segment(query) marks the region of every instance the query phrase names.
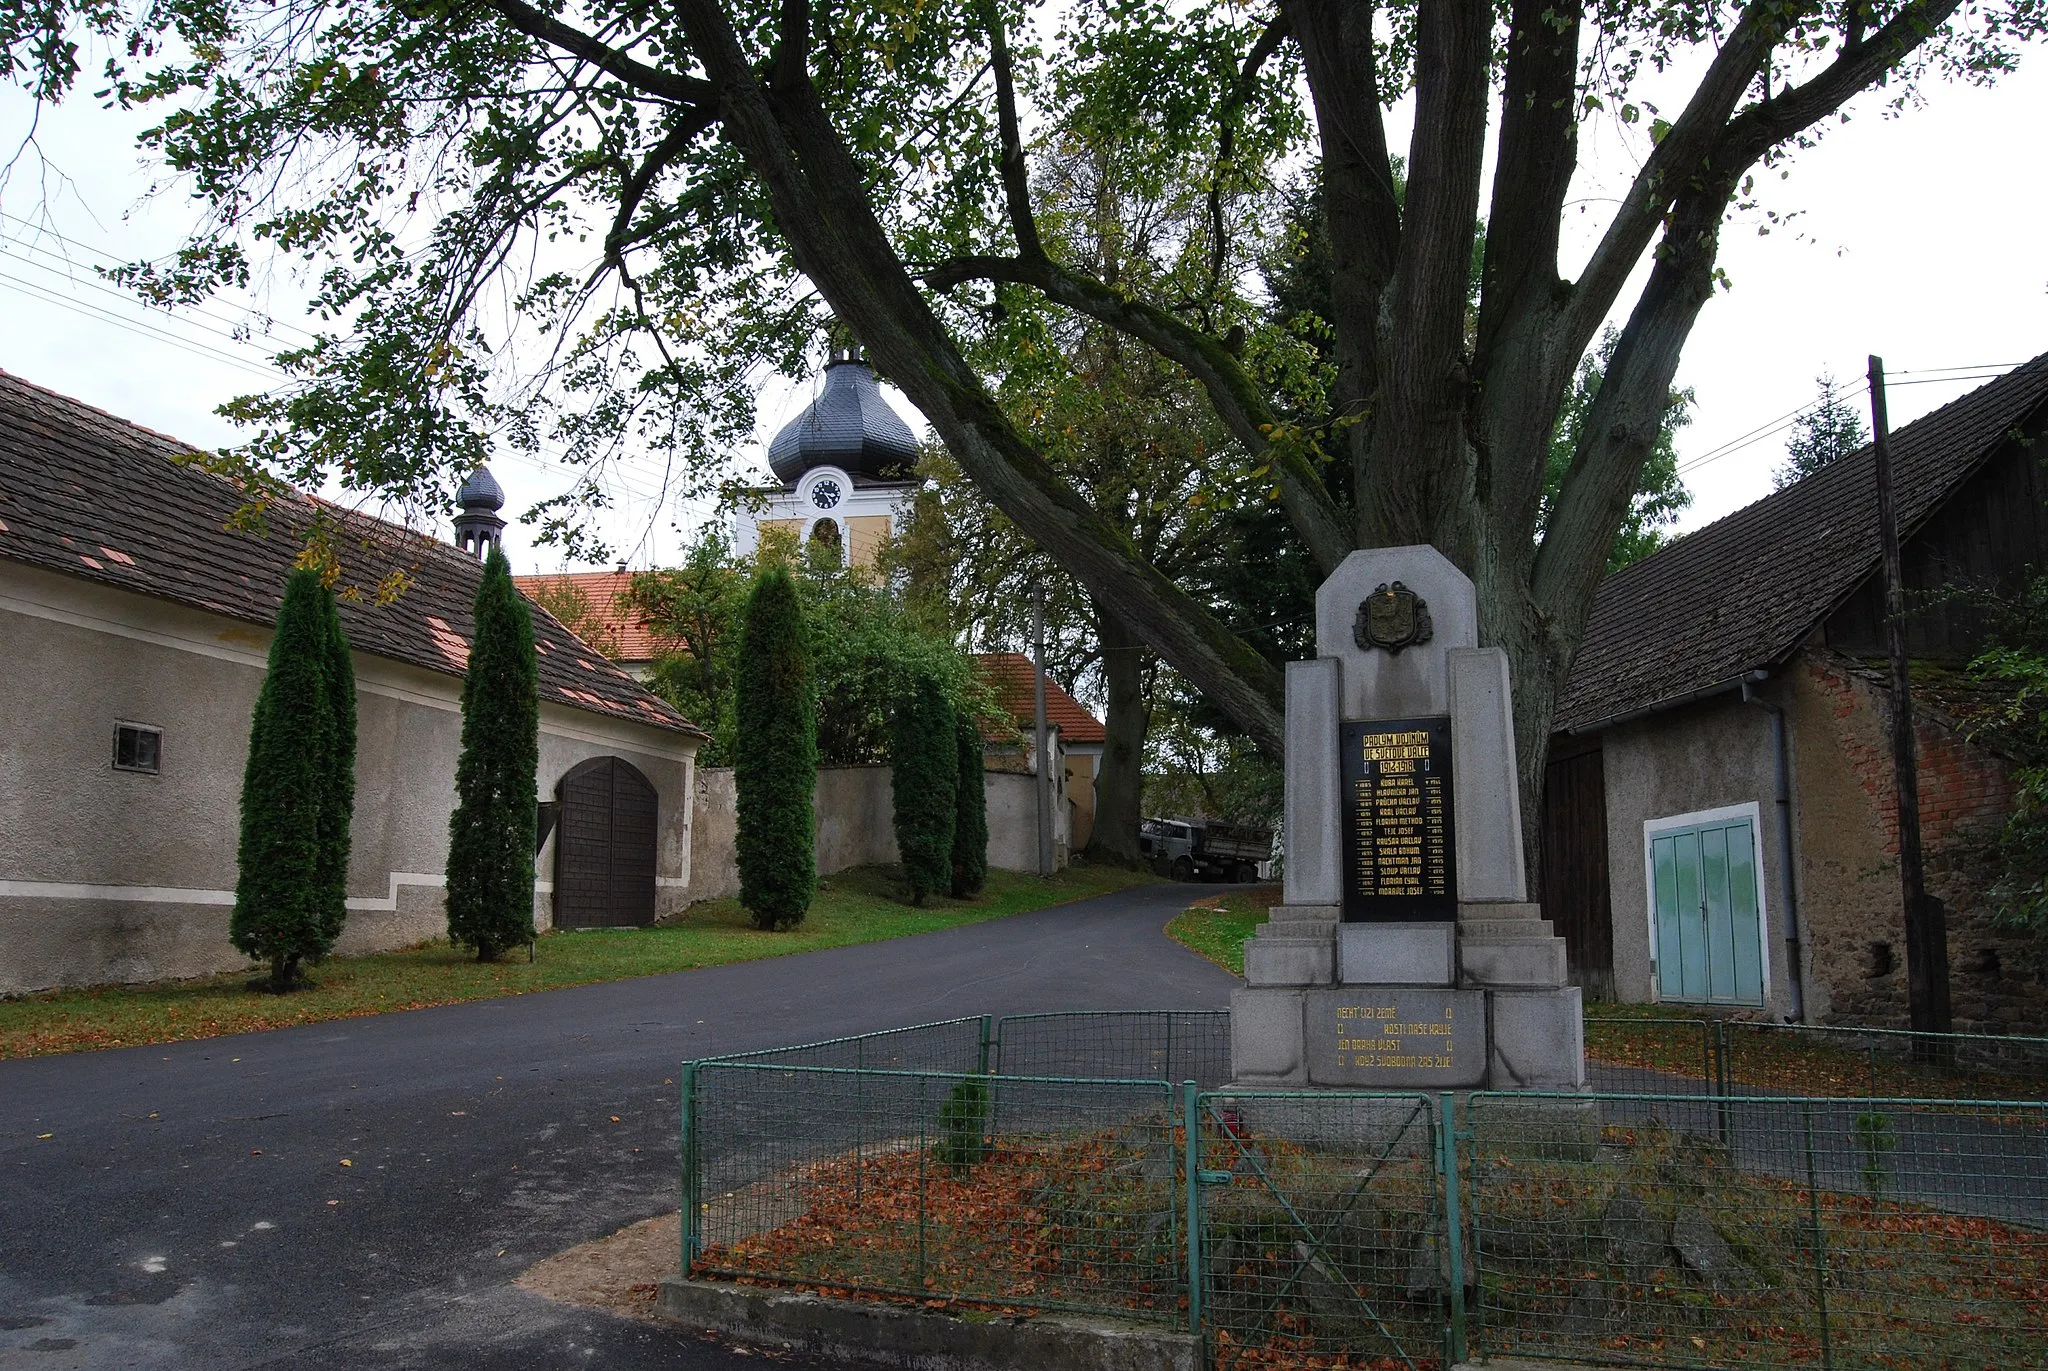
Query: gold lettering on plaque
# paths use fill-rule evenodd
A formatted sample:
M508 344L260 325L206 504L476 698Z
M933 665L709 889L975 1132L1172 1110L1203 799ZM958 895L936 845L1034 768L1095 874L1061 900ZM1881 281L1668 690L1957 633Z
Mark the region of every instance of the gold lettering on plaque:
M1454 1005L1445 1003L1439 1020L1403 1020L1397 1004L1337 1006L1335 1012L1335 1046L1340 1067L1391 1070L1450 1070L1454 1068Z

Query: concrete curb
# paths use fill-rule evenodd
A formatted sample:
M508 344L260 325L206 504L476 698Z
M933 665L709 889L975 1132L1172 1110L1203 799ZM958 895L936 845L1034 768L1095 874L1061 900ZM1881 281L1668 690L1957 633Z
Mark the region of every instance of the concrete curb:
M797 1349L823 1356L913 1371L1014 1371L1025 1367L1050 1371L1199 1371L1199 1349L1193 1335L1104 1318L1048 1314L1027 1319L955 1317L919 1307L834 1299L774 1289L668 1277L661 1281L657 1308L665 1316L690 1327L717 1332L743 1342Z

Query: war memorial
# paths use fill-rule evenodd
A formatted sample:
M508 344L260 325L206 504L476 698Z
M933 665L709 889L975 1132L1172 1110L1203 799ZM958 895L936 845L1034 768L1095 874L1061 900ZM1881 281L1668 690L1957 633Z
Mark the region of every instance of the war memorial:
M1231 1001L1232 1075L1238 1085L1386 1089L1574 1090L1585 1086L1580 990L1566 983L1565 945L1528 897L1507 658L1502 650L1479 646L1473 581L1431 546L1354 551L1322 585L1316 599L1317 656L1286 669L1285 900L1244 950L1245 981Z

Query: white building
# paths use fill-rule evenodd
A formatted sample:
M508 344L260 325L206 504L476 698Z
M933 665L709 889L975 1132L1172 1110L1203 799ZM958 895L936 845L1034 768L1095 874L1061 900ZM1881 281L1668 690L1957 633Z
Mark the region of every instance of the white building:
M66 985L188 977L247 966L227 940L238 870L239 803L250 722L285 581L317 520L328 520L348 587L370 587L337 606L354 653L359 739L343 953L401 947L445 932L443 887L474 600L483 571L475 555L496 539L502 495L484 471L464 486L458 532L469 551L296 494L272 498L254 530L235 522L247 493L195 462L196 450L0 372L0 817L0 996ZM545 614L536 614L544 843L536 859L535 914L538 927L649 923L688 903L697 728ZM393 599L370 593L400 574L406 589Z
M883 397L870 364L852 353L837 353L827 365L820 395L800 414L783 427L769 446L769 460L780 485L756 492L760 504L737 515L734 544L741 555L753 554L767 529L784 530L801 542L837 545L847 565L871 566L882 542L894 532L920 482L913 472L918 447L909 427Z

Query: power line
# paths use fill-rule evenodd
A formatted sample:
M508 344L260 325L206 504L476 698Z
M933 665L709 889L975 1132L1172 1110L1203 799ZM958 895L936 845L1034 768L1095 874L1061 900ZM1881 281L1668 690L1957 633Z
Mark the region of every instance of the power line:
M1810 402L1704 453L1680 463L1675 471L1681 475L1726 457L1791 428L1801 419L1818 410L1827 400L1822 398ZM1999 378L2021 363L2007 365L1991 364L1922 369L1887 373L1888 384L1899 386L1931 384L1950 384ZM1852 401L1868 395L1869 381L1861 379L1834 392L1836 401ZM1897 377L1915 377L1919 379L1901 380Z
M34 240L46 236L83 255L118 267L125 264L115 255L70 237L57 230L0 210L0 218L20 226L26 233L0 240L0 250L24 251L52 259L67 268L74 265L68 257ZM232 330L242 326L243 321L196 306L187 306L178 311L164 310L166 314L181 318L204 317L226 325ZM260 313L269 327L296 334L309 342L316 338L314 334L289 322L251 308L250 314ZM132 294L92 281L79 281L65 272L66 280L113 294L132 304L142 305ZM28 263L53 274L57 269L44 263Z
M1825 397L1810 401L1698 456L1688 459L1677 467L1677 472L1681 474L1717 460L1790 428L1800 419L1819 409L1826 401ZM1838 397L1845 400L1857 398L1867 390L1867 381L1836 392Z
M74 290L80 287L108 296L130 307L140 307L145 314L153 315L159 312L143 305L127 292L100 282L80 279L43 262L23 257L0 246L0 257L10 257L21 266L53 276ZM242 347L257 348L252 340L232 331L208 326L185 313L162 310L162 318ZM57 288L45 282L37 282L41 288L55 292ZM168 325L151 324L151 327L168 329ZM98 305L99 309L105 310L108 306ZM204 317L219 318L215 314Z
M83 301L68 299L36 284L0 272L0 288L12 289L40 301L179 349L208 360L238 368L273 382L278 379L276 372L263 370L249 361L191 339L183 337L140 320L124 319Z

